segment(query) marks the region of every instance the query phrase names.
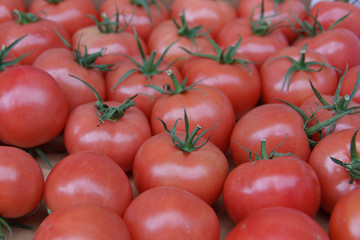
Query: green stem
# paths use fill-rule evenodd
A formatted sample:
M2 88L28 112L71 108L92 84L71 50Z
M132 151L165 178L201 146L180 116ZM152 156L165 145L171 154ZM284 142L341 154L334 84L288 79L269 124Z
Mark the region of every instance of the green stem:
M15 9L12 13L13 19L14 19L16 23L21 24L23 25L37 22L41 20L41 19L36 16L35 14L28 12L20 12L19 10Z

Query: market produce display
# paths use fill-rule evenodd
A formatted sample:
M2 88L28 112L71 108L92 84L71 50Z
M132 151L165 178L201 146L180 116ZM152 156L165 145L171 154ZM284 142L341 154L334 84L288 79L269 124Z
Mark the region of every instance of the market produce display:
M0 190L0 239L133 239L188 240L291 239L325 239L360 240L359 216L360 174L360 89L360 9L357 1L246 0L0 0Z

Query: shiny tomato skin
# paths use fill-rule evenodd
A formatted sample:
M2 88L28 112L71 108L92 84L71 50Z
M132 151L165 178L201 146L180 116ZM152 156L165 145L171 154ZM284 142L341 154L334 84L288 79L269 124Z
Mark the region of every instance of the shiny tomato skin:
M0 139L3 143L20 147L25 148L35 147L48 142L60 134L64 127L68 116L68 107L65 95L58 84L50 74L38 68L32 66L24 65L10 68L0 74Z
M350 144L351 138L355 131L355 129L347 129L329 135L322 139L313 149L309 159L309 163L315 171L318 176L321 186L322 197L321 202L321 206L326 212L331 213L335 205L342 196L360 186L360 181L355 179L352 184L349 183L350 179L348 171L343 167L333 162L330 158L330 156L338 159L346 163L350 163ZM356 148L360 150L360 140L357 136L356 141Z
M120 14L119 19L121 23L127 21L128 26L125 31L133 32L133 26L135 27L138 34L146 43L153 29L162 22L166 20L170 19L170 13L164 4L160 1L154 1L155 5L148 2L148 6L151 14L151 20L145 8L141 6L137 6L133 4L131 0L107 0L102 2L99 9L99 16L105 12L108 16L112 16L116 14L116 10L118 10Z
M316 174L309 164L295 156L285 156L283 157L277 157L273 159L264 159L253 162L249 162L239 165L231 171L225 181L223 191L223 198L226 210L233 222L237 223L255 211L262 208L278 206L294 208L299 210L314 218L319 208L321 195L320 184Z
M329 222L329 235L332 240L343 240L341 239L354 240L359 239L360 233L358 225L360 217L360 206L359 202L360 196L360 188L352 190L340 198L336 204L331 214Z
M230 143L230 149L233 162L238 165L249 161L249 153L239 146L240 145L254 153L260 154L260 139L267 139L266 146L267 152L269 153L276 148L276 151L280 153L292 153L304 160L307 161L311 152L307 137L304 131L304 122L301 116L293 109L285 104L275 103L271 103L258 106L246 113L236 124L232 132Z
M205 202L189 192L177 188L167 187L157 187L148 190L142 193L131 202L124 215L124 219L128 227L133 240L151 239L166 240L170 239L177 240L181 240L185 239L192 240L204 239L211 240L219 239L220 231L219 221L214 210Z
M278 99L289 102L297 106L299 106L308 98L315 95L308 80L311 80L315 88L322 94L334 94L338 83L338 79L336 71L330 67L324 66L321 71L316 72L306 71L295 71L290 80L289 87L287 89L287 82L283 87L285 76L288 71L293 65L290 60L282 56L286 56L290 57L297 61L300 59L302 47L291 46L283 48L268 57L259 70L262 83L262 99L264 103L271 103L278 102ZM326 60L323 55L309 48L305 50L305 62L315 61L320 63L308 67L313 70L319 70L324 63L329 64Z
M0 24L6 21L11 20L12 20L12 11L16 9L23 12L23 11L27 11L26 10L25 2L22 0L11 0L13 1L5 0L1 0L0 3Z
M189 0L174 0L171 5L171 13L178 21L180 13L184 12L189 23L195 26L203 26L203 31L210 31L210 35L215 36L217 35L219 31L226 23L230 22L236 18L236 10L232 5L227 2L219 0L214 1L210 0L199 0L195 1Z
M106 239L127 240L131 240L131 238L127 227L123 219L115 213L105 207L95 204L80 204L76 205L73 205L58 209L46 217L35 232L34 240L65 239L84 239L91 240Z
M231 231L226 238L226 240L248 240L255 239L270 240L274 239L281 240L330 240L326 232L314 219L300 211L291 208L281 207L271 207L256 211L240 222Z
M96 103L93 102L84 104L74 109L70 114L64 130L64 143L67 150L70 154L86 150L99 152L109 157L113 160L126 172L132 170L133 161L135 154L142 143L151 136L150 126L147 118L140 110L135 107L132 107L126 110L124 116L118 121L114 122L106 121L99 126L100 122L97 116L97 108L93 105ZM108 102L103 102L111 107L118 106L122 103L108 100Z
M258 103L261 91L261 82L259 74L257 70L253 64L248 64L249 71L241 63L225 64L206 58L192 58L183 65L181 72L183 77L187 77L187 86L196 83L202 84L214 87L222 91L230 100L234 109L235 117L237 120L245 113L255 106ZM248 60L245 56L238 54L234 57L237 59L243 59Z
M90 25L94 24L94 20L87 16L88 15L97 16L97 10L95 6L93 1L89 0L63 0L57 3L50 3L45 0L32 0L28 7L28 11L35 14L39 14L43 17L58 23L60 25L65 29L70 37L79 29Z
M40 167L33 157L23 150L15 147L7 146L0 146L0 189L1 187L0 196L0 216L7 218L17 218L29 214L35 210L42 200L44 188L44 179L42 171Z
M356 81L359 76L360 66L360 64L349 68L348 69L345 74L344 77L340 92L340 96L345 96L346 94L350 96L355 86ZM360 89L359 87L356 91L354 98L353 96L353 101L360 103Z
M71 205L80 204L98 204L106 207L120 216L122 216L133 198L132 190L128 176L125 173L113 160L97 152L84 151L71 154L59 161L51 171L46 180L44 191L44 198L46 205L51 211L55 211L60 208Z
M189 120L189 128L191 133L198 124L203 130L216 126L216 127L211 134L210 140L225 153L228 150L231 132L235 123L235 117L233 108L229 99L219 90L213 87L199 84L195 86L195 89L189 90L182 94L170 95L164 95L158 99L153 107L150 123L153 135L158 134L165 131L163 125L159 119L163 120L170 129L178 118L183 118L185 107ZM184 125L177 125L177 131L185 131ZM203 136L207 138L211 131L209 131Z
M199 197L211 205L216 201L221 193L223 184L228 173L228 162L225 154L212 143L208 142L201 148L189 153L184 152L178 149L173 143L171 137L168 133L161 133L150 138L142 144L135 157L133 169L133 178L138 194L154 187L161 186L177 187L188 191ZM182 141L185 137L185 132L179 132L176 134ZM204 139L196 145L197 147L206 140Z

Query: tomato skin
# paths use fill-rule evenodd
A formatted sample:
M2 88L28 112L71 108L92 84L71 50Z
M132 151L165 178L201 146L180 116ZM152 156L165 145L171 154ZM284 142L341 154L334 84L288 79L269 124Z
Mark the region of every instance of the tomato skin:
M340 96L345 96L346 94L350 96L355 86L356 81L359 75L360 68L360 64L349 68L348 69L344 76L343 81L340 92ZM360 88L358 88L353 99L354 102L360 103Z
M230 64L223 64L208 58L192 58L183 65L181 72L183 77L187 77L187 85L190 85L196 82L206 85L214 87L222 91L230 100L234 109L235 118L238 119L257 104L261 93L261 84L260 77L257 70L253 64L248 64L250 71L241 64L240 63ZM239 59L243 59L247 60L247 58L239 54L234 58Z
M286 84L283 88L284 79L287 72L293 65L288 59L278 56L288 56L297 61L300 59L302 47L291 46L289 47L283 48L270 56L267 59L260 68L260 77L262 81L262 99L264 103L271 103L278 102L279 99L289 102L297 106L299 106L308 98L315 95L310 85L309 80L310 79L317 90L322 94L334 94L338 83L338 78L335 70L325 65L320 72L302 71L295 71L290 81L288 90ZM309 48L306 48L305 59L306 62L315 61L321 63L314 65L308 67L311 69L316 70L320 69L323 63L329 64L328 63L323 55Z
M347 129L329 135L322 139L313 149L309 159L309 163L315 171L318 176L321 186L321 207L329 213L331 213L336 203L345 194L360 186L360 181L355 179L353 183L349 184L350 179L348 171L344 168L332 161L329 156L336 158L346 163L350 163L350 155L349 151L351 138L355 131L355 129ZM356 141L356 148L360 150L360 140L357 136Z
M216 36L221 28L223 26L227 23L230 22L236 18L236 11L234 7L227 2L216 0L218 1L206 0L199 0L195 1L189 0L174 0L171 5L171 12L174 17L178 20L180 15L184 11L189 24L190 23L194 26L203 26L203 31L210 31L211 36Z
M28 11L35 14L41 14L43 11L44 18L54 21L61 25L67 32L70 37L79 29L93 24L94 22L91 18L86 15L90 15L97 16L97 11L93 1L89 0L64 0L59 2L55 4L49 2L45 0L32 0L28 8Z
M177 187L188 191L199 197L211 205L216 201L221 193L223 184L228 173L228 162L223 152L210 142L206 143L203 147L192 152L186 153L178 149L173 143L171 137L168 133L161 133L150 138L142 144L135 157L133 169L133 178L138 193L141 193L153 187L162 186ZM183 140L185 137L185 133L179 131L176 135ZM206 140L204 139L196 145L197 147ZM154 151L157 147L158 151Z
M71 154L60 160L51 171L47 178L45 183L44 194L45 203L51 211L55 211L60 208L71 205L80 204L98 204L106 207L121 216L122 216L133 198L132 190L129 179L123 170L111 159L97 152L92 152L84 151Z
M0 146L0 189L1 187L0 196L0 216L7 218L18 218L33 212L41 202L43 196L44 186L44 179L42 171L40 167L33 157L23 150L15 147L7 146Z
M73 51L65 48L52 48L47 50L37 57L33 63L33 66L40 68L52 75L61 87L66 96L69 107L69 112L78 106L86 103L96 101L96 97L92 91L85 84L69 75L70 74L83 80L90 84L96 91L103 100L106 96L104 75L98 69L88 69L82 66L75 60ZM62 61L58 61L58 59L62 59Z
M92 101L92 103L84 104L74 109L70 114L64 130L64 143L67 150L70 154L86 150L99 152L109 157L113 160L126 172L132 170L133 161L135 154L142 143L151 136L151 132L149 123L145 115L140 110L135 107L132 107L126 110L124 115L119 121L115 122L106 121L99 126L100 122L97 116L97 109ZM120 102L108 101L104 103L111 107L118 106L121 104Z
M125 212L124 219L128 227L133 240L151 239L166 240L170 239L177 240L187 239L192 240L204 239L211 240L219 239L220 231L219 221L213 209L205 202L199 198L188 192L180 189L168 187L158 187L145 191L133 200Z
M224 152L228 150L231 132L235 123L234 111L230 101L221 91L213 87L199 84L195 86L195 89L189 90L182 94L170 95L164 95L158 99L153 107L150 123L153 135L155 135L165 131L161 121L156 118L158 118L164 121L167 126L173 126L176 120L183 117L184 109L185 107L186 109L189 120L189 129L191 133L198 124L203 129L207 129L214 126L216 123L216 127L213 131L210 137L210 141L211 141ZM184 125L177 125L177 131L185 131ZM210 131L203 136L207 139Z
M255 66L260 69L261 64L265 61L267 57L284 47L288 47L289 45L288 41L284 34L278 29L271 32L263 36L259 36L254 34L251 29L250 21L248 17L241 17L243 18L238 18L230 22L223 26L215 38L217 42L220 46L226 47L235 44L241 35L241 42L240 46L237 51L239 53L244 55L249 58L249 60L256 63Z
M231 171L225 181L223 189L223 198L226 210L232 220L237 223L256 210L268 207L279 206L295 208L314 218L319 208L321 195L320 184L316 174L309 164L295 156L286 156L272 159L264 159L241 164Z
M20 147L25 148L35 147L48 142L60 134L64 127L68 116L68 107L65 96L60 87L51 75L41 69L31 66L24 65L10 68L0 74L0 139L3 143Z
M359 232L358 224L360 217L360 207L359 203L360 193L360 188L352 190L340 198L336 204L331 214L329 222L329 235L332 240L339 240L343 239L352 240L359 239L360 235L360 230Z
M12 14L11 14L13 10L17 9L20 11L26 11L26 9L25 2L22 0L14 0L10 1L6 0L0 0L0 24L6 21L11 20L12 20Z
M226 240L246 240L255 239L272 240L270 239L286 240L290 239L295 240L330 240L325 230L312 218L300 211L294 209L283 207L271 207L256 211L240 222L231 231L226 238Z
M108 209L102 206L94 204L80 204L78 205L74 205L61 208L53 212L45 218L36 231L34 238L34 240L63 239L86 239L90 240L103 239L112 239L131 240L127 226L122 218Z
M133 26L135 26L138 35L146 42L154 28L162 22L166 20L170 19L170 13L164 4L160 1L156 1L156 4L150 4L148 5L152 18L150 19L144 7L135 5L129 0L106 0L100 5L99 12L99 16L105 12L108 16L112 16L116 14L116 7L120 14L119 19L121 23L126 19L128 26L125 31L133 32Z
M260 139L266 139L267 141L266 147L268 154L277 147L276 151L280 153L292 153L307 161L310 155L310 148L307 137L304 131L304 122L301 116L293 109L285 104L275 103L271 103L258 106L246 113L236 124L232 132L230 143L230 147L232 159L236 166L242 163L249 162L249 153L239 146L240 145L254 153L260 154Z

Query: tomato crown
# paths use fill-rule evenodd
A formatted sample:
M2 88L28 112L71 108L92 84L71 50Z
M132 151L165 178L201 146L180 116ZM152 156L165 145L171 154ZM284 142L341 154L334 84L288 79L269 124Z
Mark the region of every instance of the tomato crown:
M153 0L130 0L130 3L134 4L136 8L136 6L140 6L144 8L152 24L153 24L153 22L152 15L150 10L149 5L156 5L157 7L157 9L159 9L159 5L157 1Z
M16 23L24 25L25 24L29 24L37 22L41 20L41 18L37 17L35 14L27 12L27 13L19 11L20 10L15 9L12 13L12 16L14 20Z
M100 32L104 34L115 33L120 33L124 31L127 28L128 24L125 20L125 23L119 21L120 15L120 14L116 6L116 13L112 16L108 17L106 13L105 12L101 14L102 21L100 22L95 16L91 15L86 15L89 17L93 19L99 31Z

